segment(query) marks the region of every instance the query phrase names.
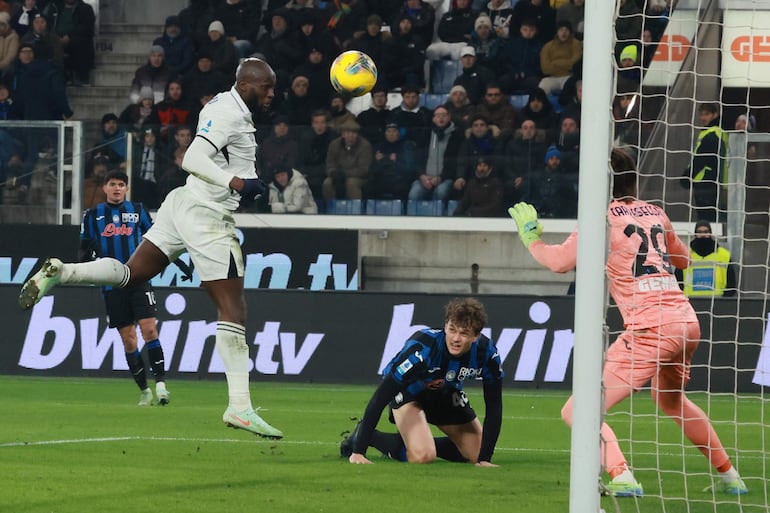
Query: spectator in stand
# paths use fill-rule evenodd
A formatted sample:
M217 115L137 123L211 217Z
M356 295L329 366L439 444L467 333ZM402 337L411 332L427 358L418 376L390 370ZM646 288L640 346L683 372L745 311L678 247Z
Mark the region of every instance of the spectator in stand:
M619 58L619 64L617 74L617 87L618 91L629 92L639 90L642 78L641 73L641 68L638 62L638 47L634 44L629 44L622 49Z
M577 193L576 189L577 175L564 169L561 165L561 154L556 146L550 146L547 151L545 157L545 167L543 171L532 175L532 186L529 190L530 196L525 200L536 208L540 217L553 218L575 218L577 214Z
M574 96L570 100L569 102L565 104L560 115L560 119L570 117L577 121L579 125L581 120L582 108L582 79L575 82Z
M367 16L367 8L364 0L334 0L333 6L330 10L330 14L326 21L326 25L335 40L336 46L342 49L348 49L349 44L356 32L361 32L366 30Z
M558 98L558 103L564 107L568 106L574 102L577 95L577 82L582 80L582 73L583 61L582 57L573 64L570 76L564 84Z
M0 81L0 121L4 121L18 119L18 114L16 111L14 103L11 97L11 91L6 82Z
M495 80L495 74L487 68L477 65L475 49L471 46L465 46L461 52L462 72L455 80L453 85L459 85L463 87L471 104L476 105L482 98L485 92L487 85Z
M19 49L19 73L17 74L14 100L22 120L67 120L73 116L73 112L68 102L63 74L48 61L36 58L34 46L25 42Z
M82 0L53 0L44 8L44 13L52 22L51 28L61 39L65 55L65 70L75 86L86 85L90 84L90 72L94 68L95 54L94 46L95 26L95 15L92 7Z
M33 20L37 14L42 14L37 4L37 0L22 0L21 2L13 4L10 12L11 26L20 38L26 35L31 29Z
M337 93L331 97L330 104L330 109L331 119L329 123L330 128L338 132L341 132L341 125L350 125L350 122L354 122L357 124L355 115L347 109L347 103L350 99L345 95Z
M424 148L428 141L430 136L430 131L432 124L432 114L430 110L425 107L419 105L420 99L419 89L414 86L407 85L401 88L401 93L402 101L400 105L392 110L392 119L400 128L403 138L414 141L419 148Z
M452 0L449 11L442 15L437 28L438 41L431 43L426 50L426 59L433 60L446 58L459 61L461 49L471 43L471 35L474 29L474 22L478 13L471 8L471 0Z
M304 175L315 199L319 201L323 199L322 185L326 177L326 163L328 151L330 144L337 136L329 127L328 123L330 118L329 112L323 109L319 109L312 114L310 130L303 131L299 137L299 146L302 150L298 157L299 161L297 167Z
M211 94L215 94L227 90L231 84L226 76L220 71L214 68L214 63L211 55L206 51L202 50L198 54L196 65L182 77L182 90L185 91L185 96L192 101L196 102L202 97Z
M278 90L287 90L290 77L296 67L303 62L304 52L297 33L291 30L288 24L288 15L286 9L280 9L271 13L271 29L260 37L256 45L256 50L264 56L265 60L269 63L276 73Z
M397 28L394 34L392 43L394 59L390 77L387 83L394 87L401 87L412 86L420 88L425 87L425 48L427 43L422 40L420 36L413 31L412 18L403 13L399 18Z
M135 140L139 143L139 135L148 127L153 127L158 128L160 125L160 119L158 115L157 107L154 102L154 94L149 85L141 88L139 95L139 101L133 104L129 104L121 113L119 117L119 125L125 127L135 135Z
M560 153L561 167L568 172L578 173L579 165L580 133L578 120L564 115L561 120L560 129L555 144Z
M447 100L444 106L449 112L453 122L458 129L464 130L470 126L470 118L475 110L475 106L471 104L464 87L460 85L454 85L450 90Z
M357 121L361 127L361 135L374 146L384 141L385 126L391 117L391 112L387 106L388 97L387 90L382 85L378 85L371 91L371 107L359 113L357 117Z
M307 77L309 81L309 90L308 94L313 98L314 103L320 105L327 106L334 93L329 77L329 70L331 63L327 58L328 54L324 53L323 49L319 47L312 47L308 52L307 57L304 63L297 67L295 74Z
M157 45L164 48L164 61L174 76L186 74L192 67L194 63L195 46L193 40L186 35L182 33L181 23L178 16L172 15L166 18L164 31L163 35L157 38L153 41L153 45Z
M399 23L403 15L407 15L412 21L412 30L426 45L433 41L435 20L435 10L432 5L422 0L405 0L404 4L399 11L391 23L391 27L398 27Z
M364 197L368 199L399 199L405 202L411 186L417 175L417 147L413 141L402 138L398 124L391 121L386 125L385 134L385 140L374 146L374 157L369 172L368 179L363 187Z
M5 12L0 12L0 73L4 73L8 72L18 55L19 49L19 36L12 28L10 22L10 15Z
M583 41L585 0L569 0L569 2L558 8L556 14L556 23L563 21L569 21L573 29L574 35L579 41Z
M511 25L513 21L513 6L511 0L489 0L485 7L480 9L481 13L489 17L491 26L496 37L502 38L506 39L510 37Z
M521 23L519 36L501 40L497 54L499 83L504 91L508 94L512 94L516 91L530 91L537 87L542 77L540 66L540 55L543 45L541 41L536 38L537 26L534 20L525 20Z
M383 20L390 20L395 19L404 3L404 0L366 0L367 8L370 14L379 14Z
M290 128L288 116L282 115L276 115L273 121L273 133L262 142L259 148L258 155L257 167L260 171L260 178L268 184L272 179L272 171L280 166L288 166L294 169L299 158L299 147L296 140L290 136Z
M326 57L335 56L339 53L339 49L330 33L323 26L319 26L319 22L322 12L316 9L301 9L297 18L297 25L300 29L298 34L299 42L303 50L304 55L308 55L314 48L319 50Z
M490 83L487 86L484 98L475 110L475 114L481 115L486 119L490 126L496 126L500 132L498 136L499 140L504 143L511 137L517 124L518 114L513 106L509 102L507 97L503 95L501 87L495 83Z
M496 77L495 68L498 48L500 39L493 30L491 19L485 14L480 14L474 22L474 30L471 35L471 40L469 44L475 50L476 63L480 66L487 68ZM461 59L463 55L464 49L461 52Z
M158 185L161 173L169 164L164 157L167 155L167 151L159 140L157 128L146 128L142 133L142 142L133 146L131 181L133 193L132 199L145 205L146 209L155 210L160 206L160 191Z
M644 19L644 29L649 31L650 41L659 42L664 34L673 10L679 0L654 0L646 3L647 7ZM652 52L654 55L654 48Z
M372 148L369 142L359 135L360 127L355 120L348 120L338 128L342 135L331 142L328 149L326 165L327 178L323 181L323 196L326 201L337 199L363 199L362 188L367 179L373 156Z
M43 15L38 13L33 17L31 29L21 38L21 43L29 43L34 45L36 56L41 59L47 60L60 70L64 70L64 51L59 36L49 29L48 21Z
M157 108L158 116L160 120L160 138L164 143L168 138L168 132L178 126L187 124L192 109L184 96L181 81L177 79L169 81L166 90L164 100L157 104Z
M111 170L111 164L109 158L103 155L98 155L92 160L92 165L87 168L83 184L82 206L84 211L94 207L98 204L106 201L107 197L103 187L105 178Z
M199 52L212 56L214 69L218 70L226 77L233 76L238 65L239 60L238 55L234 46L225 36L224 26L221 21L215 20L210 23L208 30L208 37L199 44Z
M309 87L310 83L308 77L299 74L295 74L291 79L291 84L286 101L282 103L280 112L285 115L288 119L290 127L295 130L300 127L306 127L310 125L312 112L326 105L317 102L316 99L309 95Z
M214 13L210 0L189 0L188 6L180 11L178 15L182 30L182 33L192 38L196 46L199 47L201 42L207 40L210 23L215 20Z
M616 45L615 50L615 55L619 58L621 52L627 45L637 43L641 40L643 29L644 14L636 0L620 0L620 4L615 22Z
M197 100L193 99L190 103L190 113L186 124L197 129L198 124L199 120L199 116L202 109L217 93L201 93L201 96Z
M640 134L640 96L638 93L630 92L617 95L613 105L614 131L615 138L614 142L616 146L629 147L641 147Z
M132 82L129 96L131 103L136 103L139 99L140 90L144 87L149 87L153 90L155 103L161 102L164 98L168 83L174 78L172 71L165 63L164 57L165 51L160 45L153 45L150 49L147 63L136 70Z
M538 31L537 36L544 45L555 37L556 27L556 12L550 5L548 0L519 0L515 5L513 9L513 17L511 25L511 30L513 34L518 33L522 21L526 19L530 19L536 21Z
M173 159L178 149L180 150L186 151L193 139L193 128L189 125L180 125L173 130L173 138L169 146L169 162Z
M498 142L499 129L495 126L490 126L487 119L481 115L475 114L471 119L470 128L466 130L466 138L459 150L459 163L453 185L454 195L461 195L464 191L468 181L474 174L476 163L479 157L487 157L492 161L497 160L502 150Z
M473 175L469 180L459 204L452 215L457 216L480 217L502 217L505 212L503 201L504 194L502 182L495 171L496 159L484 156L476 158Z
M318 207L305 178L301 172L285 164L280 164L273 171L273 179L269 186L269 200L271 213L310 214L318 214Z
M459 155L460 148L465 138L463 128L456 125L452 120L449 110L444 106L437 106L433 113L431 136L425 153L420 160L425 163L424 168L418 171L418 177L412 184L408 196L408 200L440 200L444 203L449 199L455 177L458 175Z
M18 201L21 203L27 203L29 189L27 184L23 184L18 177L24 173L26 148L22 137L17 136L15 132L9 129L0 128L0 205L3 201L2 187L8 190L13 190L18 188ZM3 94L3 86L0 84L0 99Z
M393 68L395 63L395 49L393 45L393 34L389 31L382 31L383 21L378 15L372 15L367 18L365 31L356 33L348 45L348 49L361 51L370 56L377 65L378 73L378 81L384 84L389 88L393 87L388 81L391 77Z
M568 21L561 21L558 25L556 35L554 39L545 44L541 52L540 60L542 72L546 75L540 82L539 86L548 94L559 94L569 78L574 64L582 57L582 43L573 37L571 25Z
M175 150L173 154L174 159L173 163L164 169L158 181L158 187L160 202L162 203L170 191L184 185L189 175L182 167L182 163L185 155L186 149L180 147Z
M545 131L548 141L554 138L558 128L559 120L553 105L548 98L545 92L541 88L537 87L530 92L527 103L522 109L521 114L522 118L532 120L535 124L537 129Z
M118 168L124 169L127 156L127 145L126 140L128 136L127 132L119 124L119 118L113 113L108 113L103 116L101 122L101 133L100 138L92 157L94 161L100 156L107 158L107 165L110 170Z
M547 148L546 139L546 131L538 128L535 122L531 119L524 119L520 128L516 130L512 139L506 144L503 155L504 168L503 173L505 201L508 205L521 201L532 196L532 176L540 172Z
M223 24L227 38L236 48L239 58L246 58L252 53L257 36L261 14L261 2L256 4L248 0L224 0L214 10L214 18ZM268 61L274 69L275 63Z

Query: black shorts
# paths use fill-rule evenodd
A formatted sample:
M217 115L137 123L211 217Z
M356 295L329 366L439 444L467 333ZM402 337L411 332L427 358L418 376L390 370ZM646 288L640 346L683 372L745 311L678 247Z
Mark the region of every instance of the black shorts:
M425 413L428 423L439 426L444 425L459 425L469 423L477 417L464 392L455 390L450 392L425 391L402 402L395 400L391 401L389 419L391 423L395 423L393 415L393 410L397 409L409 402L414 402L419 404Z
M149 282L144 284L126 288L117 288L103 292L107 315L107 319L110 328L121 328L127 326L134 325L138 320L156 317L157 313L154 290Z

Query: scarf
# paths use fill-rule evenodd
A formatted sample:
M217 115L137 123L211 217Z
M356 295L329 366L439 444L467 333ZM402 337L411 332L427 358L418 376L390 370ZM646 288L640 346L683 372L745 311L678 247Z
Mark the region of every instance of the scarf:
M331 30L333 30L344 16L348 15L352 12L352 8L348 4L344 3L340 0L334 0L334 4L337 9L328 22L327 27Z

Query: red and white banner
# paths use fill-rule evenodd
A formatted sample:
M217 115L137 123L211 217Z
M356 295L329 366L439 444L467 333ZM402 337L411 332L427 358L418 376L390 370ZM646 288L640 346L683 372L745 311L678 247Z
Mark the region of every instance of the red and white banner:
M682 64L690 49L696 32L698 10L676 9L670 19L667 28L658 45L655 54L645 75L643 86L669 86L674 83L681 69Z
M724 16L724 23L722 43L722 84L726 87L770 87L770 11L725 11Z

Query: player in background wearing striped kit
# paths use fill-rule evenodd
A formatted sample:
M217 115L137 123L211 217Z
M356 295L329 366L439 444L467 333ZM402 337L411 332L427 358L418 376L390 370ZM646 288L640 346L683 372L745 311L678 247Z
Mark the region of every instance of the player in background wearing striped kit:
M185 185L170 192L158 211L155 222L126 264L111 258L76 264L65 264L55 258L49 258L40 270L23 285L18 302L22 309L32 308L49 290L60 283L107 285L120 287L135 286L152 278L186 250L189 254L203 285L217 309L216 349L224 365L228 386L229 403L222 418L226 425L269 438L283 438L283 433L263 420L252 406L249 385L250 358L245 336L246 310L243 279L244 269L243 255L235 230L234 212L242 201L253 201L268 190L255 171L257 145L252 112L269 107L274 96L275 74L271 67L261 59L251 58L243 61L236 70L235 83L230 90L218 94L201 110L197 132L185 155L182 168L190 174Z
M117 329L123 342L128 368L141 392L138 406L149 406L153 404L153 394L147 383L147 375L143 359L138 348L136 328L138 323L143 337L150 365L156 384L157 403L164 406L169 403L170 397L165 381L165 360L162 347L158 339L155 296L151 283L145 282L134 287L126 288L102 287L103 294L109 327ZM126 263L139 244L145 232L152 226L151 218L141 203L134 203L125 199L128 191L128 177L123 171L112 171L105 176L103 188L108 200L86 211L81 222L79 261L85 262L107 257ZM191 269L181 260L174 261L185 274L186 279L191 279Z
M637 199L637 172L632 158L623 150L613 149L611 159L613 174L612 200L608 208L609 252L606 267L610 293L617 305L624 321L625 330L608 349L603 372L604 409L608 410L651 381L651 394L659 408L680 425L684 434L706 457L719 474L717 490L738 496L749 491L731 461L705 412L686 396L685 388L690 376L690 362L700 340L700 327L694 309L679 287L672 265L684 270L689 264L689 249L675 233L668 217L661 208ZM563 244L547 245L540 238L543 229L533 205L518 203L508 211L516 222L520 238L536 261L555 272L566 272L576 268L578 232L572 232ZM601 427L603 469L613 478L604 487L606 492L615 496L643 496L643 489L630 469L613 430L604 422ZM565 423L571 426L573 406L571 397L562 408L561 416Z

